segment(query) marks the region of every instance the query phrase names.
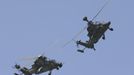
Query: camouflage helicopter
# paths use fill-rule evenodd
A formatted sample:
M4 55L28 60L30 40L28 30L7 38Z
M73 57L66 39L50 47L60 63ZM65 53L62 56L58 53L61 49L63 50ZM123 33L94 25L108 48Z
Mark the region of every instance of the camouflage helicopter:
M111 31L113 31L113 28L110 28L111 21L110 23L110 21L106 23L96 23L98 22L95 23L91 21L88 20L86 16L85 18L84 16L83 21L86 21L88 26L87 29L88 33L87 36L89 37L89 41L83 42L80 41L82 40L76 41L77 46L80 45L85 46L83 47L90 48L96 50L94 47L94 44L98 42L101 37L102 37L103 40L105 40L105 32L109 29ZM83 53L85 49L85 48L81 50L77 50L78 52L82 52Z
M59 63L54 60L46 60L48 59L44 56L39 56L34 62L34 63L30 69L29 69L25 67L21 67L21 66L16 64L14 67L16 68L14 69L16 69L20 72L22 72L20 74L14 73L14 75L27 75L40 74L45 72L49 72L48 75L51 75L52 71L52 70L57 69L58 71L60 67L61 68L63 64L61 63Z
M113 28L110 28L111 21L110 23L110 21L105 23L101 22L93 22L93 21L99 14L108 3L110 1L107 1L103 6L93 18L94 19L92 19L89 21L86 16L85 18L84 16L83 21L86 21L87 23L87 28L86 26L83 30L87 29L88 33L87 35L89 38L89 40L85 42L81 42L81 40L77 41L76 42L77 46L81 45L85 47L85 48L84 48L81 50L79 49L76 51L81 52L83 53L86 48L89 48L96 50L94 46L94 44L96 44L102 36L102 39L106 40L105 39L105 32L109 29L111 31L113 31Z

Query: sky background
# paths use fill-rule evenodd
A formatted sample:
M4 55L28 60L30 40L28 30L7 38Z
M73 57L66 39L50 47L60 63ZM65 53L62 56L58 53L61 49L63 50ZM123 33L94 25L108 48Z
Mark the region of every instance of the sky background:
M86 26L86 22L82 21L82 17L86 16L90 19L92 19L107 0L0 0L0 61L0 75L13 75L13 73L17 71L12 68L16 63L28 66L33 63L32 60L28 61L20 60L23 58L28 58L37 56L40 54L44 54L51 59L55 59L60 62L64 63L63 67L58 71L54 70L52 75L134 75L134 39L133 41L134 35L134 8L133 10L134 4L134 0L111 0L108 4L95 20L98 21L111 21L111 27L115 28L113 32L109 31L106 32L106 40L100 40L95 46L97 50L95 52L91 49L87 49L84 54L78 53L77 50L76 43L72 42L63 48L63 45L74 37L82 28ZM86 29L80 36L75 39L77 40L81 39L83 41L87 40L87 34ZM47 75L47 73L43 73L42 75Z

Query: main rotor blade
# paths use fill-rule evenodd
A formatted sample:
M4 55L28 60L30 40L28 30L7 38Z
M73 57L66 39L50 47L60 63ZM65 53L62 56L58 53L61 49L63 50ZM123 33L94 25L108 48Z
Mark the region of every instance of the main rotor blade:
M64 47L70 43L70 42L75 41L76 38L88 27L86 25L84 28L80 30L80 32L76 34L73 38L63 45L63 47Z
M108 0L97 13L92 19L91 21L93 21L100 13L109 2L111 0Z
M24 61L32 61L37 59L39 57L22 57L24 58L20 58L19 60Z

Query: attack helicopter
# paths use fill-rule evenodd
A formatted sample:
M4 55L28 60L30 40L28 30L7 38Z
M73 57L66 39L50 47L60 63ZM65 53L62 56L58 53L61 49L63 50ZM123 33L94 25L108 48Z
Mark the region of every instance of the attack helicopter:
M27 75L40 74L45 72L49 72L48 75L52 75L51 74L54 69L60 70L58 69L60 68L64 65L61 63L59 63L54 60L48 60L47 57L43 56L39 56L34 62L34 63L30 69L29 69L25 67L21 67L21 66L17 64L13 67L16 69L20 72L22 72L20 74L16 73L13 74L16 75Z
M86 21L87 22L87 26L86 27L85 26L83 30L87 29L88 34L87 35L89 38L89 40L85 42L80 41L82 40L76 41L77 47L80 45L84 46L85 48L81 49L83 50L78 49L77 51L83 53L86 48L89 48L96 50L94 46L94 44L96 44L102 36L103 41L104 39L105 41L105 32L109 29L111 31L113 31L113 28L110 28L111 22L110 21L105 23L103 22L96 22L98 21L94 22L93 21L99 14L104 8L108 3L110 1L107 1L103 6L93 18L89 21L86 16L85 18L84 16L83 21ZM80 34L82 31L79 32L79 33ZM78 34L77 35L78 37Z
M105 32L109 29L111 31L113 31L113 28L110 28L111 21L110 23L110 21L106 23L101 23L93 22L88 20L86 16L85 18L84 16L83 21L86 21L88 26L87 29L88 33L87 36L89 37L89 41L83 42L80 41L82 40L76 41L77 46L81 45L87 48L90 48L96 50L94 47L94 44L96 44L102 36L103 41L104 39L105 41ZM82 52L83 53L85 49L85 48L81 50L77 50L78 52Z

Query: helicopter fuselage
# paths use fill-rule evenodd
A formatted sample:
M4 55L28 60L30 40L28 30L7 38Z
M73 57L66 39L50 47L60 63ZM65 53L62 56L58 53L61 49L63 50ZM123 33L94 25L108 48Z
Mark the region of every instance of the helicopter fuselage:
M97 43L102 36L103 34L104 36L104 33L108 30L111 23L109 22L108 22L104 24L100 24L99 27L93 35L91 36L90 41L94 42L92 43Z
M63 66L62 65L61 63L51 62L46 65L43 65L43 66L39 68L37 72L35 72L35 74L39 74L49 71L50 72L55 69L59 70L58 69ZM61 65L61 66L60 67L60 65Z

